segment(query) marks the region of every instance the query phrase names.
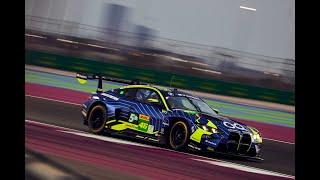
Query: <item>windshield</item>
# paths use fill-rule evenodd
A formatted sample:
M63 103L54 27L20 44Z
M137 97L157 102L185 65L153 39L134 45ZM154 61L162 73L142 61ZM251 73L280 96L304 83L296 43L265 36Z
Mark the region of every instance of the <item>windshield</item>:
M191 98L189 99L193 102L191 103L194 104L200 111L201 112L209 114L213 114L216 115L216 114L210 106L203 101L201 100Z
M188 110L197 111L197 110L193 104L192 106L192 103L187 99L189 98L183 97L167 97L167 101L169 105L170 109L179 109Z
M168 97L166 98L170 108L173 109L178 109L189 110L193 111L202 112L208 114L212 114L216 115L216 114L212 109L210 106L200 99L189 98L180 96L171 96L173 97Z

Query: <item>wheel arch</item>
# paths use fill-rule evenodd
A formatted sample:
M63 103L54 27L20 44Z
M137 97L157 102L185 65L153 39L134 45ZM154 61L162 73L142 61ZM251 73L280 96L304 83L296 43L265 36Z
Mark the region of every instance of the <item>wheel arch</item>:
M88 115L92 112L91 111L93 108L94 107L98 105L102 105L107 111L107 107L105 103L101 101L96 101L94 102L90 105L90 106L88 110L88 114L87 112ZM86 117L88 118L89 116Z
M169 124L170 125L166 126L165 131L168 132L171 128L173 125L174 124L178 121L182 121L186 123L187 126L190 133L192 132L192 128L193 124L191 120L181 117L171 117L167 118L169 119Z

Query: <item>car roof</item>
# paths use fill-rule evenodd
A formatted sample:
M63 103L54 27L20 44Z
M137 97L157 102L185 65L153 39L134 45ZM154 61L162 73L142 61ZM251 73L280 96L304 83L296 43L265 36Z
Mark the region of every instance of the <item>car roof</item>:
M122 87L122 88L126 89L127 88L146 88L156 90L160 92L161 92L162 95L167 96L177 96L188 97L196 99L200 99L200 98L189 93L184 92L177 89L171 89L163 87L157 87L150 85L130 85Z
M141 89L142 88L152 89L158 91L162 93L160 94L167 94L164 92L170 92L170 89L163 88L157 87L150 85L126 85L128 86L124 86L119 89L135 88Z

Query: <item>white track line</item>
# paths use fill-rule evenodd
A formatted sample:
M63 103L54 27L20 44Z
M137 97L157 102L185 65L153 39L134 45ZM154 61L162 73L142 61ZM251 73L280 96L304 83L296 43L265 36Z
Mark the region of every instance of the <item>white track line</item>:
M60 126L58 126L50 124L40 122L31 120L27 120L26 118L25 122L33 124L36 124L49 127L57 128L63 130L73 131L78 132L85 132L83 131L82 131L74 129L64 127Z
M60 126L53 125L31 120L27 120L26 118L25 122L32 124L36 124L38 125L50 127L57 128L57 131L76 135L81 136L98 139L101 140L115 143L132 145L144 147L154 148L158 148L155 146L151 146L137 143L123 140L120 139L103 136L91 134L87 132L74 129L64 127Z
M293 179L295 179L295 176L293 176L276 172L271 171L258 168L247 166L239 164L228 162L227 163L219 161L214 160L210 160L196 159L190 158L193 160L203 162L214 165L224 167L238 170L252 173L264 175L275 176L288 178Z
M81 104L69 102L65 101L59 100L48 98L47 98L36 96L26 94L25 96L36 98L47 100L52 101L63 103L68 104L74 105L81 106ZM278 140L273 139L269 138L262 138L264 139L272 141L279 142L287 144L295 145L295 143L289 142Z
M155 146L147 145L133 142L129 141L122 140L117 138L113 138L105 136L96 135L85 132L77 132L71 131L57 130L60 132L67 133L79 136L91 138L100 140L114 143L121 144L131 145L143 147L153 148L157 149L157 147Z
M176 153L178 153L195 157L199 158L200 159L192 158L188 158L191 160L199 161L204 162L218 166L235 169L238 170L243 171L260 174L273 176L284 177L293 179L296 177L294 176L293 176L276 172L258 168L248 166L221 160L202 156L188 153L175 151L173 150L160 147L152 146L128 141L114 138L110 137L95 135L82 131L80 131L73 129L53 125L29 120L24 120L29 123L40 124L44 126L53 127L60 129L59 132L72 134L75 135L101 140L114 143L133 145L142 147L159 149ZM64 129L68 131L61 130Z
M47 100L52 101L58 102L62 103L75 105L80 106L82 105L78 103L74 103L66 101L59 100L48 98L36 96L26 94L25 96L36 98Z
M270 141L276 141L277 142L289 144L294 145L296 144L292 142L290 142L279 140L268 138L262 138Z

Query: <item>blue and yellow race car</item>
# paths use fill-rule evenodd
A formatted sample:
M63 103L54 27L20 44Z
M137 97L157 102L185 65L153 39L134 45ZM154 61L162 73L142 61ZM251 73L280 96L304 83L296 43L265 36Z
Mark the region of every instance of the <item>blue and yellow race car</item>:
M95 134L114 133L159 143L164 144L175 150L181 150L190 149L209 152L215 152L259 159L261 159L260 152L262 141L261 135L257 129L247 126L244 124L219 115L218 110L212 108L204 101L200 98L174 89L170 89L162 88L140 83L136 81L131 82L123 80L108 78L104 76L77 74L77 78L80 83L84 83L89 79L99 79L97 92L92 94L90 98L82 104L82 111L83 123L89 127L90 132ZM120 88L103 91L102 86L102 80L132 84Z

